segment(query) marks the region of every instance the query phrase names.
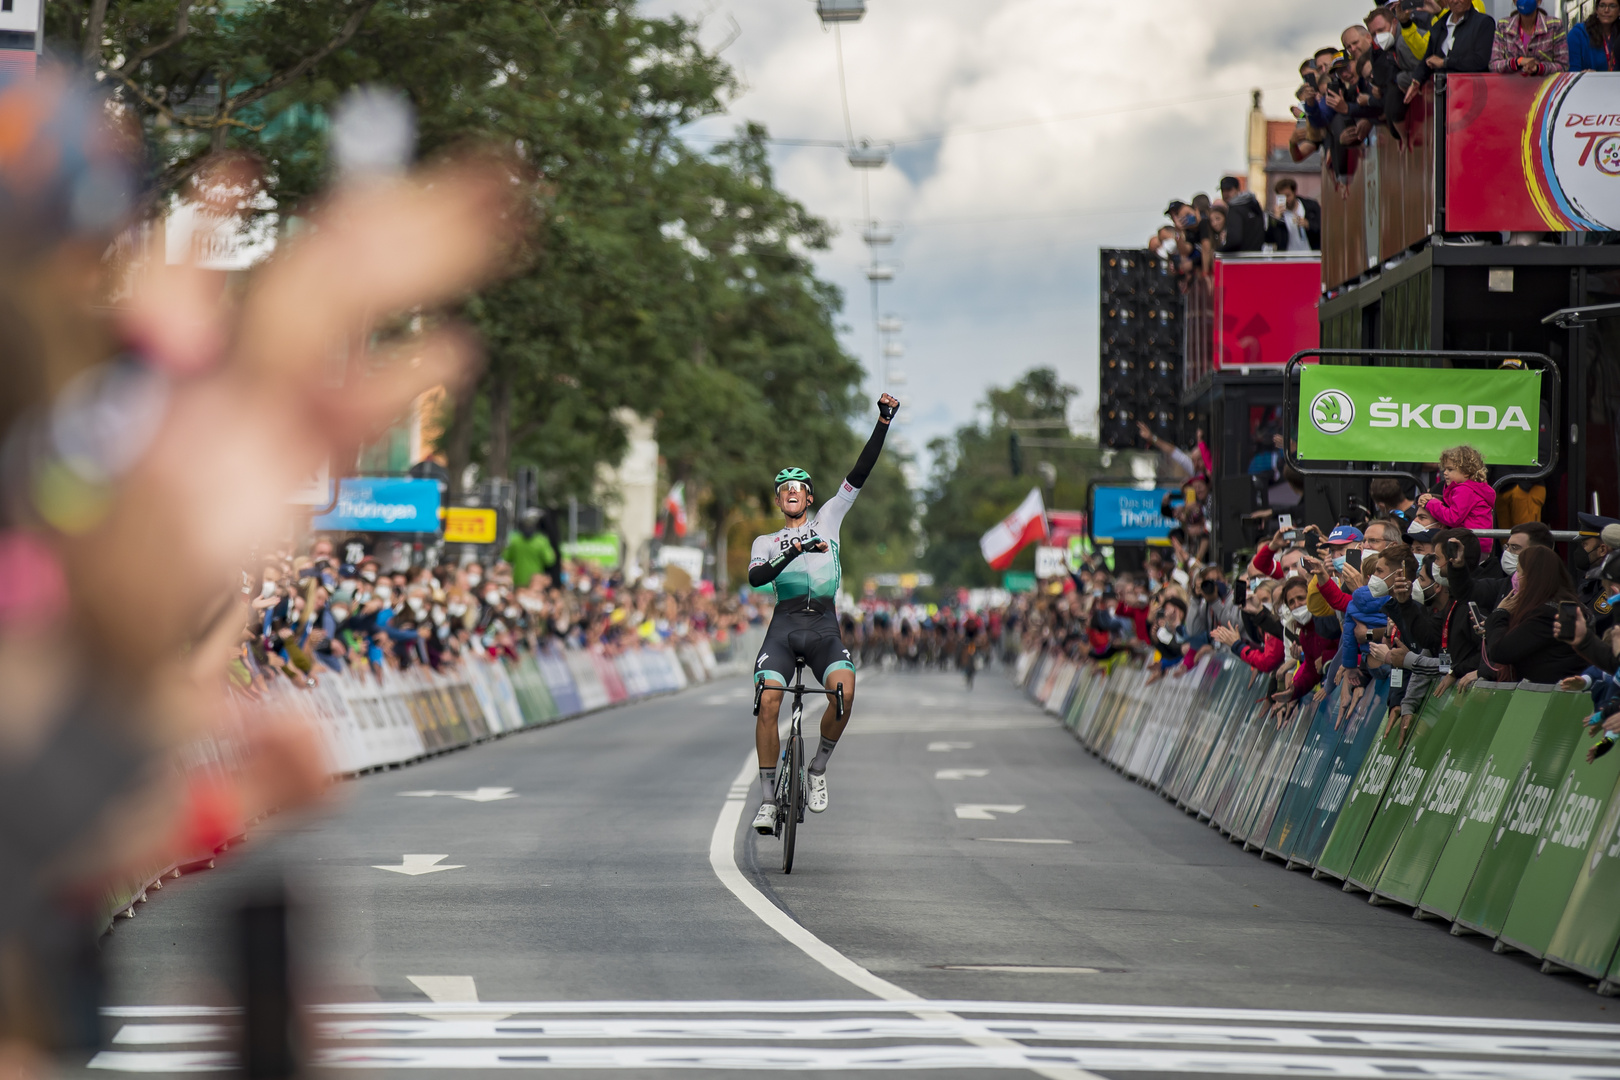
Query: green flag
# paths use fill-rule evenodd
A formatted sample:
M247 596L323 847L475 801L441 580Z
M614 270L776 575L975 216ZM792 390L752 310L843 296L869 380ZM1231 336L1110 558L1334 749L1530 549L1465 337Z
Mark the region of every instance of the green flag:
M1537 465L1540 371L1527 370L1479 370L1320 365L1305 367L1301 374L1298 456L1303 460L1435 462L1444 449L1461 444L1474 445L1489 464Z

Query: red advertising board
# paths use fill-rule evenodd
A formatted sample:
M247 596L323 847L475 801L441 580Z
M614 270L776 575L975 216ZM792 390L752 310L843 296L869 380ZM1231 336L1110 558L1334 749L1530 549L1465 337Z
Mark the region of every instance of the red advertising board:
M1213 276L1213 365L1216 371L1246 366L1283 366L1295 352L1319 347L1317 303L1321 289L1320 259L1313 255L1262 255L1258 256L1216 257Z
M1620 73L1585 71L1535 79L1512 75L1450 75L1446 87L1445 230L1449 232L1484 231L1571 231L1620 229Z

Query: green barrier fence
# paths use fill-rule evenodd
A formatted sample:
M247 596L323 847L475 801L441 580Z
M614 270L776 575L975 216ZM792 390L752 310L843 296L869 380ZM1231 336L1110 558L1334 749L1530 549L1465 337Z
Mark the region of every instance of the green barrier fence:
M1415 908L1450 837L1467 794L1481 768L1512 695L1509 687L1492 684L1478 684L1467 692L1448 695L1447 707L1458 710L1440 759L1430 769L1427 780L1373 890L1377 896Z
M1350 794L1382 726L1387 687L1380 682L1339 720L1337 710L1342 691L1328 699L1333 703L1335 728L1338 736L1330 763L1302 831L1289 855L1289 865L1311 867L1315 878L1329 873L1342 878L1354 856L1352 849L1341 868L1336 862L1323 869L1326 847L1348 807Z
M1455 919L1463 928L1494 937L1500 932L1540 832L1540 827L1574 749L1581 739L1581 721L1589 710L1589 702L1583 695L1555 694L1518 773Z
M1577 871L1577 876L1568 900L1545 954L1547 968L1562 967L1596 978L1603 978L1614 958L1620 935L1620 903L1615 902L1620 893L1620 782L1609 796L1608 807Z
M1453 922L1491 837L1507 795L1553 700L1552 693L1521 689L1512 693L1483 760L1465 797L1458 816L1419 903L1418 912Z
M1533 684L1479 684L1429 699L1405 733L1387 721L1387 683L1378 680L1341 717L1339 687L1278 718L1266 697L1274 683L1228 653L1210 656L1191 669L1148 680L1148 670L1122 656L1098 665L1046 654L1017 666L1026 691L1099 758L1249 849L1393 902L1451 923L1453 933L1476 931L1496 937L1498 950L1517 949L1544 960L1544 971L1570 970L1598 980L1601 993L1620 989L1620 751L1586 763L1588 696Z
M1521 878L1497 942L1498 952L1510 947L1542 959L1572 894L1596 826L1603 816L1620 773L1620 754L1609 754L1590 763L1585 760L1584 741L1578 738L1565 774L1543 820L1537 840ZM1580 718L1572 717L1572 727Z
M1442 756L1458 711L1457 702L1464 694L1448 693L1441 700L1429 700L1407 728L1405 749L1400 763L1390 781L1384 798L1368 827L1345 884L1366 892L1373 891L1389 857L1409 821L1430 773ZM1398 721L1389 725L1398 733L1401 727Z

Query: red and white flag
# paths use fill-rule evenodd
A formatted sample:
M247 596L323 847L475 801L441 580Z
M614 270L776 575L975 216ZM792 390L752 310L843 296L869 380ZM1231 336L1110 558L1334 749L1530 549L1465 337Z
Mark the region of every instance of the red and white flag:
M686 536L688 529L687 513L684 489L684 481L674 484L664 499L664 509L671 519L675 536L679 538Z
M981 537L980 545L983 556L993 569L1004 570L1010 565L1018 552L1031 543L1048 537L1049 533L1040 488L1033 488L1017 509Z

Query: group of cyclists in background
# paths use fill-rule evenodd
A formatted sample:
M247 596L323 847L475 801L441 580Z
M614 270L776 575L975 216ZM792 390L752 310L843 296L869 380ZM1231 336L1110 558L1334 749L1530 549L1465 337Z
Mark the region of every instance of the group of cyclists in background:
M931 610L925 605L889 606L881 603L842 613L841 630L845 646L859 659L859 667L907 671L960 670L971 688L975 673L996 661L1003 634L1003 612L998 607L984 612L948 607Z

